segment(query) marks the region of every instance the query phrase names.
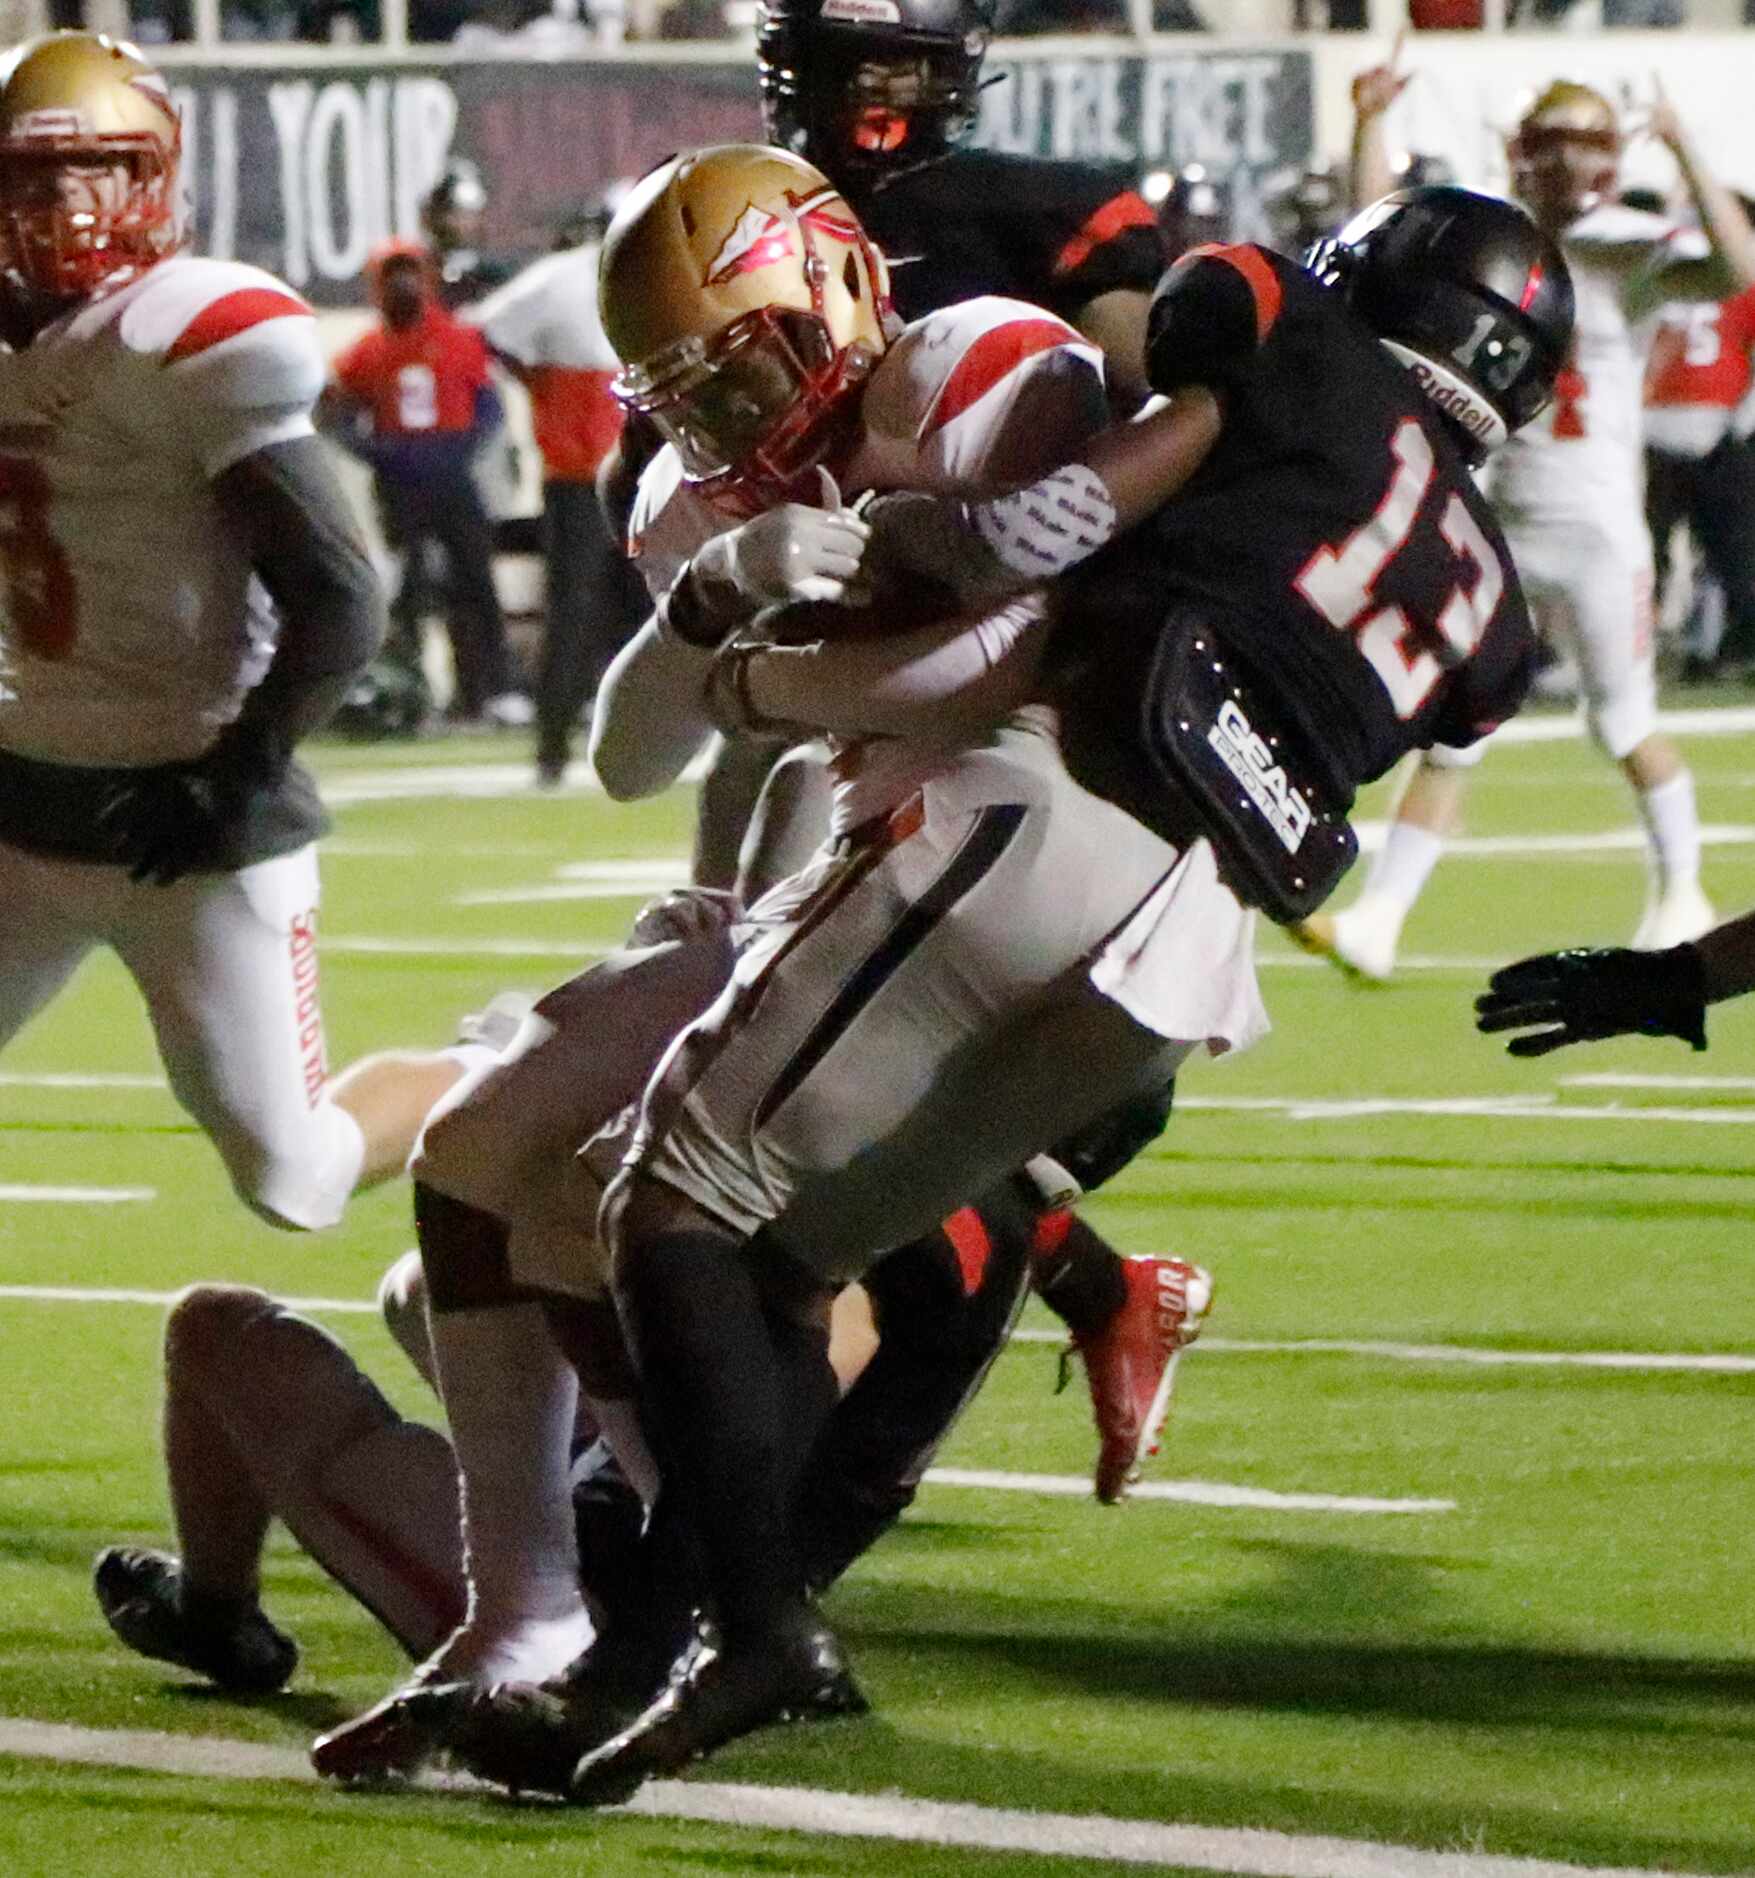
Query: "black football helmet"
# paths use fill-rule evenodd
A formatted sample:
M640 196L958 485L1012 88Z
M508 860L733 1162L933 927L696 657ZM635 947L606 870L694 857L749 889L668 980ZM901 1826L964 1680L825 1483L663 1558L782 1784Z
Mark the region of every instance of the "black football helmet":
M1350 306L1411 372L1477 460L1546 408L1570 352L1574 318L1574 291L1566 262L1557 244L1516 204L1453 186L1431 186L1398 191L1362 211L1334 236L1313 248L1305 264L1317 278L1343 292Z
M761 0L756 18L758 76L768 140L812 162L844 190L935 160L954 148L973 126L977 112L981 65L993 30L996 0Z

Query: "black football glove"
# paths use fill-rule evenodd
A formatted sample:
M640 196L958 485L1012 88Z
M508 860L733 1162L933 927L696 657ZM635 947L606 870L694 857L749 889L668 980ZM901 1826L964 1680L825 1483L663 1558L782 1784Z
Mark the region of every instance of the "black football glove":
M237 832L255 792L272 784L253 754L235 740L224 737L203 757L186 763L152 766L119 785L100 815L110 855L138 883L168 886L190 873L225 871L234 864Z
M1697 949L1688 944L1649 953L1622 948L1568 950L1524 959L1494 973L1489 991L1475 998L1477 1028L1485 1034L1513 1030L1527 1033L1510 1039L1506 1048L1515 1056L1534 1057L1571 1044L1630 1034L1678 1037L1699 1050L1706 1049L1704 965Z

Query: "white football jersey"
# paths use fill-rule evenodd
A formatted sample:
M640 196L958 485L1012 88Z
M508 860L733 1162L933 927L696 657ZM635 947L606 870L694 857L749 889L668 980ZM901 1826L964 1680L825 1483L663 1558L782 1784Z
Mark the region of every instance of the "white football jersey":
M1002 493L1035 480L1062 463L1108 420L1101 353L1066 323L1034 306L989 295L934 312L909 326L878 362L861 396L861 437L842 477L841 496L847 502L868 491L898 490L977 497ZM704 541L737 525L684 482L675 450L666 445L643 474L630 524L630 551L656 597ZM950 754L915 741L875 738L836 750L834 830L843 833L903 801ZM1040 604L1029 597L971 624L994 665L1045 631Z
M1643 385L1646 330L1628 320L1625 295L1633 277L1659 268L1674 251L1677 230L1663 218L1607 203L1585 214L1564 233L1561 244L1570 268L1576 300L1575 348L1547 412L1510 438L1493 459L1489 485L1494 503L1508 530L1550 519L1601 519L1612 527L1638 522L1643 506Z
M0 355L0 748L37 759L90 766L155 764L198 757L236 714L271 658L276 619L241 545L222 528L211 481L248 454L312 432L311 408L327 377L311 309L273 276L241 264L178 255L58 321L21 352Z
M541 257L482 300L465 310L460 317L480 328L494 348L528 367L544 366L614 372L619 362L605 335L598 310L599 244L587 243Z

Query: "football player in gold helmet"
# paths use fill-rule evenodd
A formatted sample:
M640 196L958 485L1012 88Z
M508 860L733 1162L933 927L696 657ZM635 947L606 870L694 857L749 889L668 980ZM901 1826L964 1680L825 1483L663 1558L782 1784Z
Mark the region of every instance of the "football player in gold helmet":
M99 34L69 32L34 41L17 50L0 80L0 270L9 314L28 330L54 317L68 305L133 278L181 245L176 189L181 149L180 124L163 77L130 46Z
M1548 85L1527 108L1507 146L1515 193L1543 228L1556 232L1597 206L1613 191L1620 163L1622 136L1617 112L1609 99L1586 84L1559 78Z
M390 1127L365 1083L327 1078L317 1013L314 909L320 805L294 751L343 696L382 631L376 576L310 415L325 369L311 309L282 283L252 266L178 252L178 119L162 76L131 46L80 30L38 37L0 63L0 338L7 436L0 502L0 920L0 1048L64 986L90 949L112 948L143 989L173 1091L218 1146L241 1197L277 1225L306 1230L331 1222L357 1180L399 1172L424 1109L458 1068L434 1066Z
M636 185L605 242L600 281L600 310L607 338L626 364L613 386L618 400L675 446L688 481L704 496L748 510L816 491L812 471L844 454L851 441L860 388L888 341L889 291L886 266L837 190L809 165L785 152L754 146L726 146L662 164Z

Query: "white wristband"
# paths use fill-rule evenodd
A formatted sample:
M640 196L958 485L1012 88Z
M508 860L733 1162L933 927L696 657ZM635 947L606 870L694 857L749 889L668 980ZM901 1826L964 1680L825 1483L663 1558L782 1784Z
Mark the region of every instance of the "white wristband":
M1011 495L974 506L972 514L977 533L996 558L1013 571L1032 580L1049 579L1091 555L1115 536L1118 516L1107 486L1094 469L1081 462L1072 462Z

